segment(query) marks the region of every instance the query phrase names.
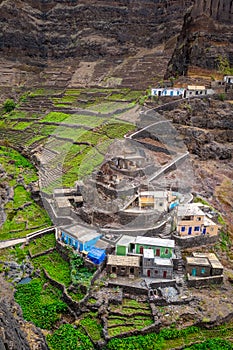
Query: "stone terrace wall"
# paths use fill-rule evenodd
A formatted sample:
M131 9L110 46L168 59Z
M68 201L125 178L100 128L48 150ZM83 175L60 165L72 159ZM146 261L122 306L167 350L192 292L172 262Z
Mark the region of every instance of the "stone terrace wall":
M219 237L218 235L214 236L210 236L206 235L191 237L183 237L177 236L174 234L173 233L173 237L175 241L176 245L180 246L182 248L189 248L196 247L204 245L213 244L217 242Z

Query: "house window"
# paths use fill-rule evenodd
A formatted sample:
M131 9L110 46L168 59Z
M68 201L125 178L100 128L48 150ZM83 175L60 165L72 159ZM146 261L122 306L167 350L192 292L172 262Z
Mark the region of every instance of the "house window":
M134 267L130 267L130 274L134 274Z
M205 274L205 268L202 268L201 270L201 274Z
M114 266L113 265L111 271L112 269L112 273L116 273L116 267Z
M158 270L154 270L154 274L158 274Z
M125 267L121 267L121 272L125 272L126 267L125 269Z
M201 217L197 217L196 220L197 221L201 221Z
M181 228L181 232L185 232L185 226L182 226Z
M200 231L200 227L198 226L193 228L195 229L194 230L195 232L199 232Z
M167 255L169 252L168 248L165 249L165 254Z
M158 256L159 258L160 254L160 249L156 249L156 256Z
M143 254L143 246L140 246L140 254Z

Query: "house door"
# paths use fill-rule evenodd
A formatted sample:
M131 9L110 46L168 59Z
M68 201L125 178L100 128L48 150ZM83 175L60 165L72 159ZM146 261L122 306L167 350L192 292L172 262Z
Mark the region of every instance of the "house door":
M167 276L167 271L163 271L163 278L166 278Z
M143 246L140 246L140 254L143 254Z
M194 276L195 278L196 274L196 268L193 268L192 271L192 276Z
M149 270L147 270L147 277L150 277L151 275L151 271Z
M160 257L160 249L156 249L156 256Z
M203 228L202 234L206 234L206 228Z
M191 235L192 233L192 227L189 227L188 230L188 235Z

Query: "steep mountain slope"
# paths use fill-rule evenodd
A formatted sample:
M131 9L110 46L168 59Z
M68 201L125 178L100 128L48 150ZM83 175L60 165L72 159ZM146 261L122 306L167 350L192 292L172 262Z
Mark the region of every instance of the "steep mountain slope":
M9 57L36 59L63 59L67 57L86 57L91 60L106 56L118 56L133 53L140 47L146 47L150 48L176 35L179 31L183 21L183 14L192 1L168 1L162 2L158 0L135 1L129 0L113 1L109 0L101 1L76 1L46 1L42 0L38 1L29 0L25 1L17 0L13 2L9 0L5 0L0 3L1 16L0 29L1 34L0 45L1 52Z
M185 17L183 27L177 42L176 48L170 61L167 73L167 76L172 75L185 75L195 66L200 68L217 69L219 65L219 61L225 57L231 66L233 65L233 4L231 0L199 1L195 1L195 2L189 13Z

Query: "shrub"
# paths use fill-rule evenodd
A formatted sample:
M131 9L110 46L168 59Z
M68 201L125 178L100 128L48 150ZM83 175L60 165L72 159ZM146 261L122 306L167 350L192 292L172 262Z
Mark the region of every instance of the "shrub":
M79 330L74 328L73 326L69 324L64 324L66 325L63 325L51 335L47 335L47 341L50 349L53 350L78 350L76 349L85 350L90 350L94 349L94 348L89 338L85 335Z
M3 106L4 112L7 113L8 113L15 109L16 104L15 103L13 99L8 99L4 102Z

